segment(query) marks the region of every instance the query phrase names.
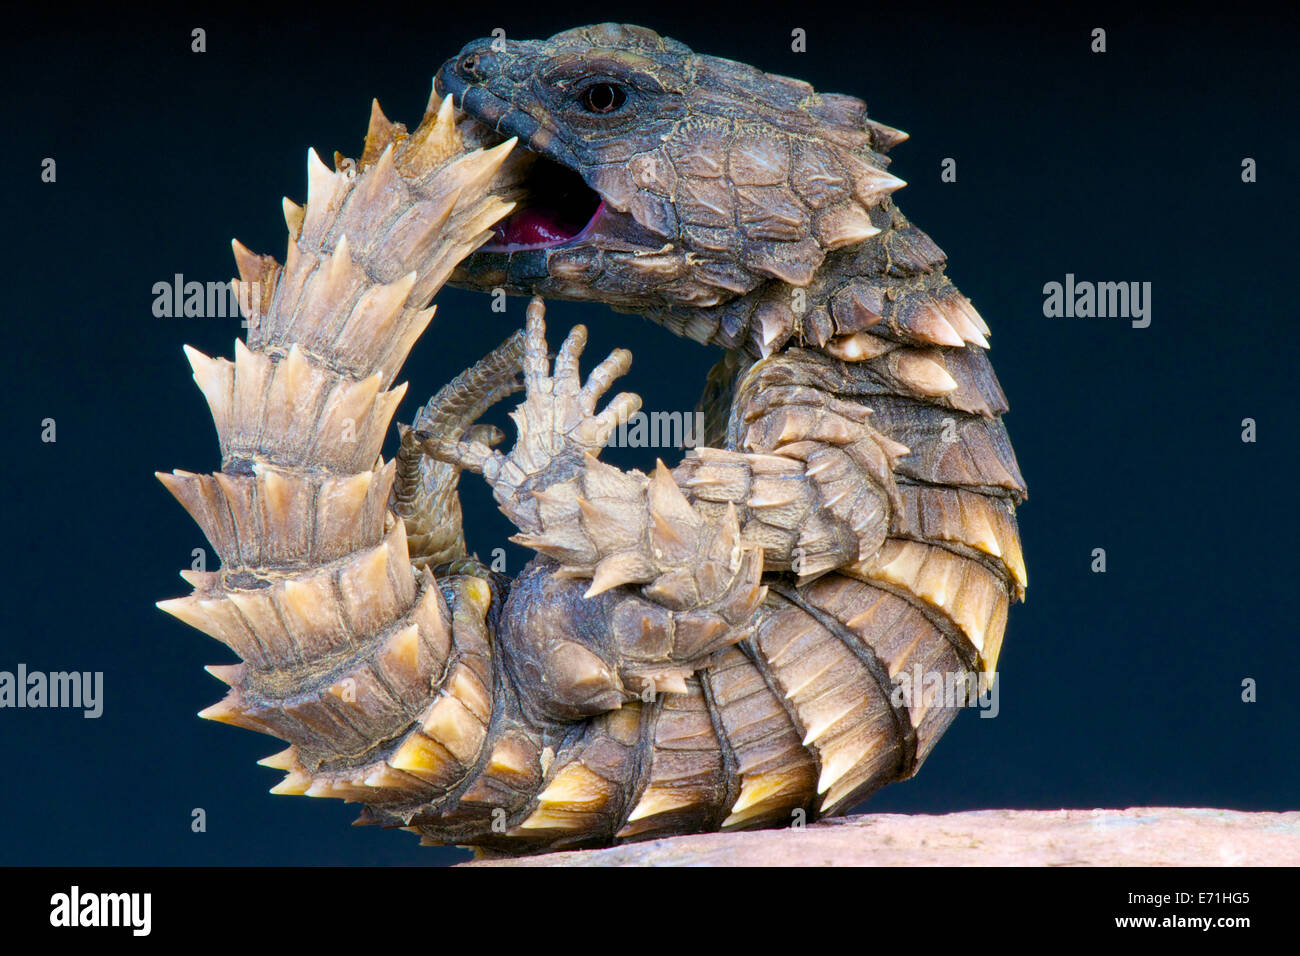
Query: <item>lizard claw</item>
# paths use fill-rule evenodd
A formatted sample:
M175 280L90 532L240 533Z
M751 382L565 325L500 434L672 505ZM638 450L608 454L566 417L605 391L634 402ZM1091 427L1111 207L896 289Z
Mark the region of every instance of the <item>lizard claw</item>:
M414 435L420 442L423 451L432 458L474 473L486 475L487 471L492 471L491 464L494 458L505 458L501 454L493 449L490 443L483 441L481 435L475 435L472 429L467 441L454 440L421 430L415 430ZM500 436L499 430L493 429Z
M582 381L579 362L588 339L586 326L576 325L569 333L552 362L547 353L545 307L540 297L534 298L528 307L523 363L526 391L525 400L513 415L520 428L519 441L511 456L529 476L540 475L552 462L572 452L597 454L617 428L641 407L641 399L631 392L618 393L599 414L595 409L614 381L629 370L633 356L627 349L616 349Z
M465 435L470 443L479 443L492 448L504 441L505 436L503 432L495 426L487 424L479 424L471 427Z

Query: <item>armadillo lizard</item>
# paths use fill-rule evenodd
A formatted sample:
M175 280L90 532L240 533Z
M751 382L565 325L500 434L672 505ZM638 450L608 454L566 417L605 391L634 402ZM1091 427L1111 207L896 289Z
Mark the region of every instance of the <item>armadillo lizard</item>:
M288 773L272 792L337 797L365 804L362 820L417 831L425 840L518 854L705 830L777 826L847 810L885 783L913 775L964 701L896 692L900 673L993 674L1010 606L1026 587L1014 510L1026 491L1000 417L1008 406L986 357L988 327L946 276L943 252L894 208L885 152L906 136L867 117L863 102L692 51L643 28L604 24L537 41L473 42L440 70L427 116L410 132L374 109L362 157L328 168L311 153L306 209L284 202L291 237L285 264L234 245L251 327L233 362L188 352L221 438L222 471L160 475L222 556L219 572L184 572L195 593L159 606L229 645L243 663L210 669L231 691L201 715L275 735L292 746L262 763ZM390 387L409 349L431 319L430 297L448 280L467 287L604 302L726 351L704 390L708 444L647 475L602 464L599 450L640 401L627 393L596 409L631 357L619 349L583 380L578 369L586 331L579 325L550 359L540 298L529 305L527 329L441 391L403 434L398 459L384 464L379 449L405 386ZM513 582L488 571L466 552L456 488L464 470L481 474L535 558ZM520 435L508 454L492 449L501 436L475 419L521 384L527 394L513 415Z

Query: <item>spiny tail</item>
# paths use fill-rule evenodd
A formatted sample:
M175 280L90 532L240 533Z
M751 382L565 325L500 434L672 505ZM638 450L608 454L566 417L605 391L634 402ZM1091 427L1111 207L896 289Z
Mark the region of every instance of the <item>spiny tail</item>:
M413 571L403 524L389 509L395 466L380 459L381 444L406 385L391 386L412 345L434 316L426 305L456 265L490 236L490 227L510 210L503 166L514 140L490 149L470 149L458 131L450 99L431 105L414 131L389 122L375 104L360 163L337 157L334 172L309 152L307 207L283 201L291 239L284 265L233 243L241 279L235 280L251 324L247 342L236 341L234 362L186 350L217 427L223 468L212 475L178 471L158 476L197 521L222 559L219 572L181 572L195 592L158 606L228 645L243 663L208 668L232 689L201 716L272 734L292 744L262 763L289 773L272 792L342 797L403 813L438 796L464 775L484 738L490 710L491 662L485 619L490 594L485 582L467 576L436 583L429 570Z

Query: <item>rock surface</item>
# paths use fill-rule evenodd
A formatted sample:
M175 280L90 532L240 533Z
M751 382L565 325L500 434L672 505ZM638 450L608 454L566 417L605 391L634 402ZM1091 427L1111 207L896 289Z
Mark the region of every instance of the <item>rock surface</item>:
M1202 866L1265 865L1300 866L1300 810L1280 813L1157 807L1120 810L1075 810L1041 811L988 810L937 815L866 814L824 821L799 829L685 836L588 851L554 853L531 858L476 860L468 866L880 866L903 865L954 866L1118 866L1135 865Z

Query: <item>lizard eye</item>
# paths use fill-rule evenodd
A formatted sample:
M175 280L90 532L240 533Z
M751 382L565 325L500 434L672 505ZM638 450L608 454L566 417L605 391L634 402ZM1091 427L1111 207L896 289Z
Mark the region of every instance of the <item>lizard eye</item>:
M579 102L586 111L596 114L607 114L617 111L626 102L627 94L621 86L607 82L600 82L587 87L579 93Z

